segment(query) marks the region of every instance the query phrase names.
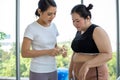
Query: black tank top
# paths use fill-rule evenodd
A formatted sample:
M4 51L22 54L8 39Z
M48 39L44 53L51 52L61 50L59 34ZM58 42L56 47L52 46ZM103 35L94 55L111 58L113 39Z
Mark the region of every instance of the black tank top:
M93 24L85 31L82 35L80 31L77 31L76 35L72 42L71 47L74 52L78 52L79 54L79 52L86 53L94 54L99 53L98 49L93 39L93 32L96 27L99 27L97 25Z

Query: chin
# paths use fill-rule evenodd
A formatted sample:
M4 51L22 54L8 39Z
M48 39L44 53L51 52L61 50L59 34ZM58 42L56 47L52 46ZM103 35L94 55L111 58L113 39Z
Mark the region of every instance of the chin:
M79 28L76 29L79 31L81 31L81 29Z

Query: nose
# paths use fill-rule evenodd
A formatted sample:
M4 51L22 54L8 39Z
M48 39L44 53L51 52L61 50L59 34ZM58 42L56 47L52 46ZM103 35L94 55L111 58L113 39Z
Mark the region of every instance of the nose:
M54 14L50 17L54 18L56 15Z

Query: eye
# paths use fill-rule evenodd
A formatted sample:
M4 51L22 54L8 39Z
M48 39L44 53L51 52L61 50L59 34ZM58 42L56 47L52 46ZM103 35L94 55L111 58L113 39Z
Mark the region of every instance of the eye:
M48 16L51 16L52 14L53 13L48 13Z
M56 15L56 12L53 14Z
M48 13L48 16L53 16L54 15L55 17L56 13Z
M75 21L76 20L72 20L73 24Z
M80 22L80 20L75 21L78 22Z

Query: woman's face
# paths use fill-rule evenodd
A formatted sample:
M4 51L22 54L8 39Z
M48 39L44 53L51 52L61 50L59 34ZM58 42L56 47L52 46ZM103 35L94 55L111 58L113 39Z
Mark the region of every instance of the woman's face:
M50 24L56 15L56 7L54 7L50 6L46 11L42 12L40 12L40 17L39 18L42 22L43 24L48 25Z
M78 31L84 30L84 29L86 25L86 18L85 20L82 16L81 18L80 15L76 13L73 13L71 14L72 16L73 25L77 28Z

